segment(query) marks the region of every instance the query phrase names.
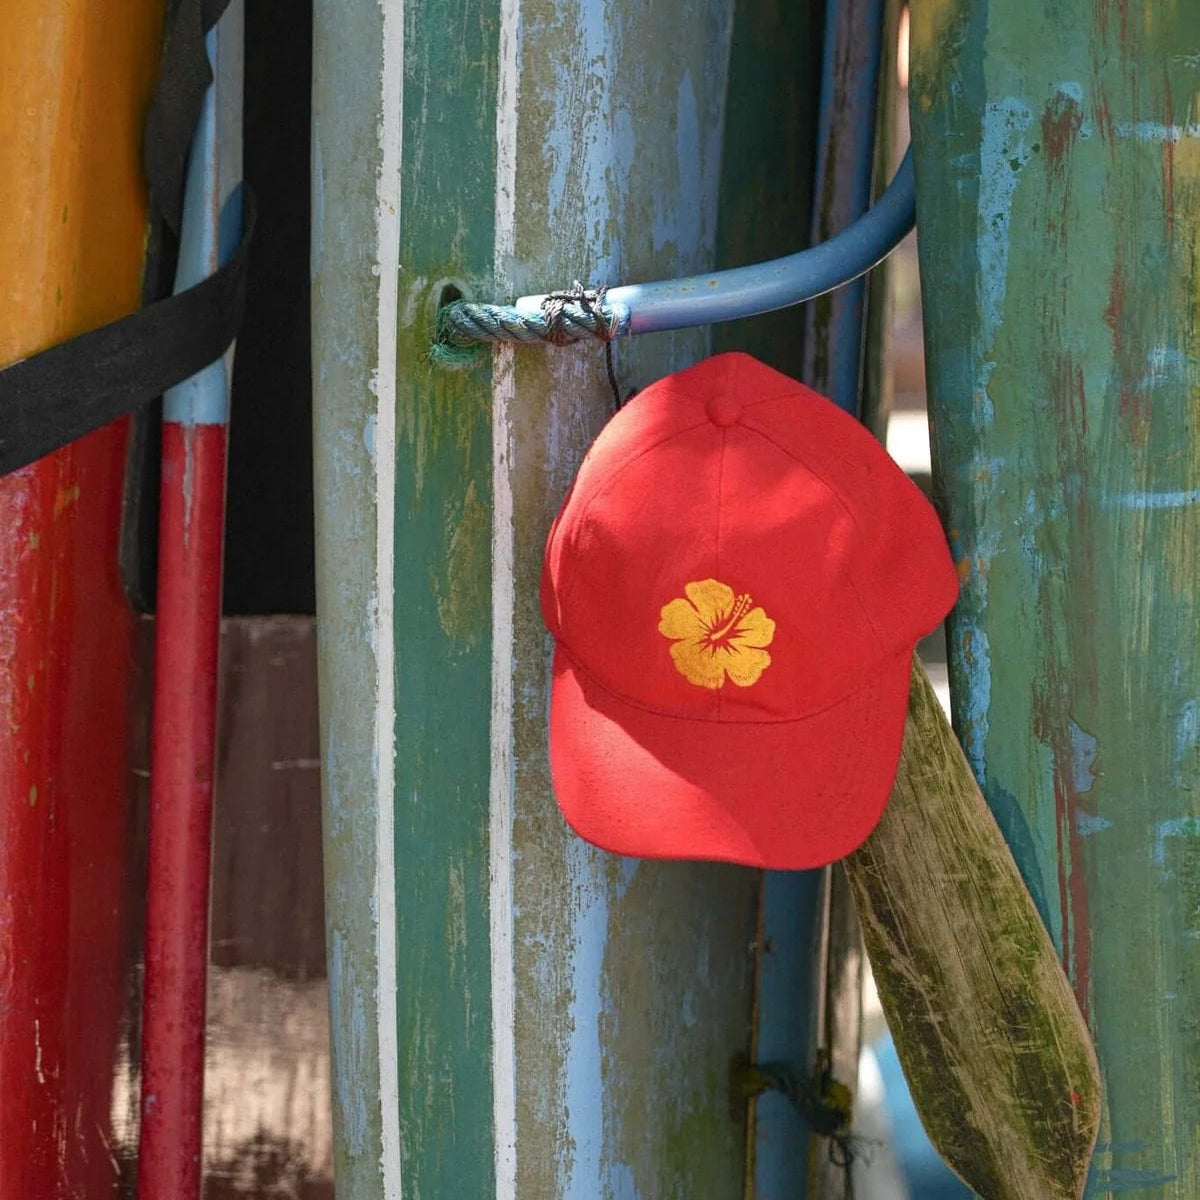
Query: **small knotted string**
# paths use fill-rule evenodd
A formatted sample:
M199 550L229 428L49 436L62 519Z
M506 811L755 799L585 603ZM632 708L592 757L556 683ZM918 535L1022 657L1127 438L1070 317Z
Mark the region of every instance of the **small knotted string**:
M827 1053L819 1050L815 1067L810 1077L802 1077L785 1064L737 1062L731 1074L731 1089L734 1096L746 1100L771 1090L783 1094L803 1116L814 1134L828 1140L829 1161L844 1173L845 1188L843 1194L846 1200L853 1200L854 1192L853 1168L869 1143L851 1132L852 1096L850 1089L832 1077Z
M622 403L615 372L612 342L615 332L606 318L603 305L607 287L603 285L594 289L586 289L577 279L571 289L557 291L547 294L542 301L541 308L547 324L546 340L555 345L563 345L575 340L566 333L564 317L568 304L575 304L586 314L596 319L597 325L596 336L604 342L607 377L613 395L615 410L620 410Z

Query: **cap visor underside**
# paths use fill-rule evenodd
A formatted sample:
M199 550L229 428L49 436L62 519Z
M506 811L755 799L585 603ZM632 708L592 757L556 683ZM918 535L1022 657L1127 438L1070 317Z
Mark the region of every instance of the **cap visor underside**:
M607 850L635 857L726 861L773 869L806 869L842 858L863 842L879 820L893 785L903 736L909 689L911 654L891 659L862 689L819 714L792 722L722 722L674 717L651 712L621 700L588 676L561 648L556 648L550 712L550 763L557 800L568 823L583 838Z

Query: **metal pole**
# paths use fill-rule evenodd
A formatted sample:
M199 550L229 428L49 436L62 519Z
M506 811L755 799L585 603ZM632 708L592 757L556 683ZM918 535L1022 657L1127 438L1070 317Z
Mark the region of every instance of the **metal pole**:
M194 1200L201 1195L203 1090L213 785L216 767L216 717L227 432L231 352L166 394L164 406L154 697L153 701L146 951L144 990L138 1200ZM215 270L234 251L240 234L241 5L233 4L206 40L216 80L206 96L190 155L176 290L191 286Z

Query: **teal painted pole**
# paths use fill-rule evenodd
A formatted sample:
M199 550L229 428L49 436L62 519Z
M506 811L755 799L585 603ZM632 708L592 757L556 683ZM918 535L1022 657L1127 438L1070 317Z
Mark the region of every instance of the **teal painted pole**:
M598 347L501 348L463 368L434 367L428 359L436 311L453 295L520 295L538 279L676 277L713 266L731 0L552 2L548 0L323 0L315 5L313 262L314 404L324 826L337 1190L358 1200L701 1195L739 1200L745 1175L745 1125L729 1118L729 1062L750 1038L755 875L718 864L635 862L600 852L569 833L549 788L546 742L549 655L537 599L546 530L611 402ZM627 387L646 382L706 355L706 331L641 338L620 348L616 368Z
M1195 120L1200 58L1200 8L1186 4L1135 6L1078 0L1056 3L920 0L913 5L913 121L936 484L962 578L962 597L951 627L951 678L957 731L1070 975L1096 1041L1105 1089L1105 1114L1087 1195L1192 1200L1200 1193L1200 520L1200 328L1200 127Z

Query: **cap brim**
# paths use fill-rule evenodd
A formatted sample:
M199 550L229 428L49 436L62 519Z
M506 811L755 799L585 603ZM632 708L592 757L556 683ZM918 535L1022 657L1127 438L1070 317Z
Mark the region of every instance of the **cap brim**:
M558 805L569 824L583 838L607 850L636 857L725 861L773 869L806 869L837 860L861 844L876 825L886 805L898 766L909 693L911 653L890 660L857 693L816 715L792 722L722 722L686 719L654 713L622 701L589 677L560 646L555 653L550 715L550 766Z

